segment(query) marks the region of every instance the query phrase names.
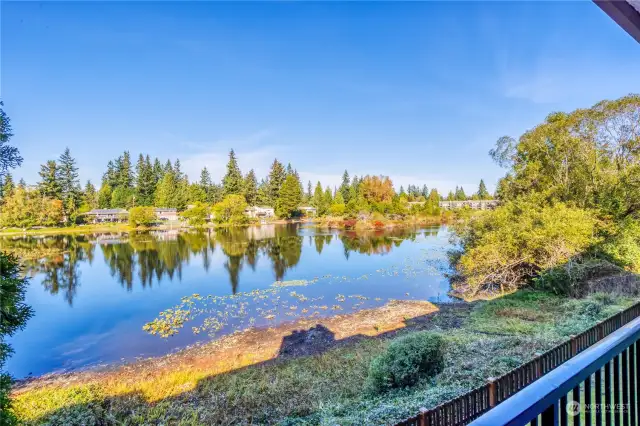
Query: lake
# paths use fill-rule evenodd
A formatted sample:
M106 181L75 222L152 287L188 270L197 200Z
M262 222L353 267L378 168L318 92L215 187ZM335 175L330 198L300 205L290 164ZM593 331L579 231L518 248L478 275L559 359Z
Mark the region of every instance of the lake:
M416 229L397 229L362 233L321 229L308 225L292 224L213 230L198 232L159 231L147 233L12 237L0 238L0 249L15 253L23 259L25 271L31 278L25 301L36 311L25 328L8 340L16 352L7 362L7 370L17 378L57 371L68 371L91 366L165 354L187 346L251 327L267 327L309 316L324 317L380 306L394 299L446 302L448 289L446 252L449 247L449 232L445 226ZM168 308L181 326L168 338L150 334L142 328Z

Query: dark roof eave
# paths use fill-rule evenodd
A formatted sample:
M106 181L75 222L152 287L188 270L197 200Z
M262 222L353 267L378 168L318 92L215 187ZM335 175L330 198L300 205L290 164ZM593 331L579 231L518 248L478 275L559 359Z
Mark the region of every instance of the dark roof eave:
M593 0L602 10L639 43L640 43L640 10L637 10L637 6L635 7L627 0Z

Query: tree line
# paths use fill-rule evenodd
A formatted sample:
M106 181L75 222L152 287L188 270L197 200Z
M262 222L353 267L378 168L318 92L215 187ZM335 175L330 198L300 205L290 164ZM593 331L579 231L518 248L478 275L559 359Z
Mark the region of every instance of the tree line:
M277 216L286 219L301 215L300 206L306 205L314 207L318 216L355 216L361 213L375 212L400 215L415 213L436 216L440 214L439 201L443 199L458 200L491 198L482 179L473 196L467 196L463 188L457 187L444 198L436 189L411 185L396 192L390 177L373 175L351 177L345 169L340 186L332 188L319 182L303 184L297 171L290 163L286 166L275 158L268 174L259 181L253 169L242 174L234 149L230 151L225 175L220 182L214 182L208 169L204 166L197 181L191 181L181 169L180 159L163 161L140 153L135 164L128 150L107 163L99 188L89 181L82 188L79 179L77 162L67 147L57 160L50 160L41 165L38 182L30 187L23 181L15 184L11 175L7 173L0 183L0 225L7 227L20 227L68 225L75 224L84 213L97 208L130 208L148 206L175 208L182 211L195 204L199 208L188 215L199 221L210 207L225 222L245 222L244 210L248 206L272 206ZM420 206L409 206L410 202L423 202Z

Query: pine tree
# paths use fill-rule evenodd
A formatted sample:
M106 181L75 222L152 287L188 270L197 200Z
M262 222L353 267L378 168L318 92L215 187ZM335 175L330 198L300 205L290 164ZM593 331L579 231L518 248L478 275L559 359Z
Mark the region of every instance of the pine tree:
M165 172L165 173L162 179L158 184L155 195L155 207L161 207L168 208L175 207L176 201L175 203L178 183L175 178L173 171L169 172Z
M176 179L178 180L182 180L184 177L181 170L181 164L179 159L176 159L174 163L173 171Z
M39 173L41 180L38 184L38 189L42 195L51 198L60 200L62 193L59 178L58 166L56 162L50 159L46 164L42 165Z
M164 175L164 170L159 159L155 158L153 166L153 170L154 188L155 188Z
M403 186L400 187L399 195L406 195L406 193Z
M455 195L453 191L449 191L448 195L447 196L447 200L450 201L454 201L455 199ZM457 188L456 186L456 190L457 192Z
M233 148L229 154L229 160L227 166L227 172L223 179L223 192L224 196L233 194L242 195L243 189L243 181L242 174L237 163L236 157Z
M287 176L292 175L295 173L293 168L292 167L291 163L288 163L286 173Z
M98 207L98 195L94 186L89 179L85 186L82 202L84 210L89 210L94 209Z
M479 185L478 193L478 197L482 200L490 199L490 195L482 178Z
M276 159L274 159L269 175L268 179L270 204L274 206L279 196L279 192L281 187L284 182L286 176L284 168L282 164Z
M269 186L266 180L264 179L263 178L258 186L256 205L269 205L270 200L269 193Z
M428 198L430 194L429 195L429 191L427 185L423 185L421 193L421 195L425 197L426 198Z
M2 184L1 193L2 198L10 197L13 194L15 187L12 176L10 173L6 173L4 180Z
M246 201L249 206L253 206L256 205L258 193L257 183L257 179L255 173L252 168L247 175L244 182L244 193Z
M126 189L133 188L134 177L130 155L128 151L125 151L121 157L119 157L116 161L117 185L121 187Z
M204 167L201 172L200 177L199 184L201 188L202 188L206 195L206 202L210 204L214 202L212 183L211 177L208 168Z
M325 209L329 209L333 202L333 197L332 192L329 186L327 186L324 193L323 198L323 202Z
M107 169L103 176L102 181L102 185L106 184L110 186L112 188L118 185L118 179L116 171L114 162L110 160L107 165Z
M81 202L81 191L78 176L78 169L76 165L76 160L71 156L69 148L67 147L59 159L59 177L63 205L67 222L75 222L76 214Z
M455 195L455 199L458 200L463 201L467 199L467 197L462 187L460 187L456 189Z
M279 196L277 200L275 211L277 215L282 218L288 219L297 214L298 208L302 200L302 194L299 183L296 179L293 173L287 176L280 190Z
M319 216L326 214L326 208L324 204L324 196L322 187L320 182L318 181L315 189L312 201L312 205L316 208L317 214Z
M152 165L151 164L149 156L144 157L140 154L136 167L136 205L141 206L153 206L155 186L155 179Z
M347 170L345 170L342 177L342 182L339 190L342 195L343 199L346 204L350 199L350 180L349 175Z
M310 203L312 199L313 195L313 191L311 182L310 180L308 181L306 197L307 199L307 203Z

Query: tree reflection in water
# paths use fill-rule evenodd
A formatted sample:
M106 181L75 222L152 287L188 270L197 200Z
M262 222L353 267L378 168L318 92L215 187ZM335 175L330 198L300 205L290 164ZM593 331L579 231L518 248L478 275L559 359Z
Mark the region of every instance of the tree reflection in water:
M219 248L226 258L223 265L229 276L232 292L237 293L239 286L240 274L245 264L254 271L260 258L269 259L275 282L283 280L287 271L299 263L303 245L303 238L296 224L242 228L225 228L198 232L154 231L146 233L11 237L0 238L0 249L14 253L22 259L26 273L30 275L41 274L43 287L52 294L63 293L65 300L71 305L80 284L79 264L85 262L92 263L95 257L94 249L99 246L112 276L127 290L131 290L136 280L145 288L165 278L181 280L183 269L193 258L200 257L205 270L210 270L212 263L212 256ZM341 241L346 259L352 252L377 255L386 254L406 240L415 240L420 231L426 236L437 235L438 227L419 231L411 229L399 229L365 232L344 231L310 236L309 241L319 255L336 237Z

